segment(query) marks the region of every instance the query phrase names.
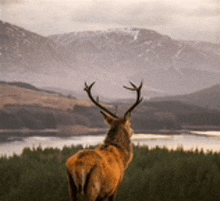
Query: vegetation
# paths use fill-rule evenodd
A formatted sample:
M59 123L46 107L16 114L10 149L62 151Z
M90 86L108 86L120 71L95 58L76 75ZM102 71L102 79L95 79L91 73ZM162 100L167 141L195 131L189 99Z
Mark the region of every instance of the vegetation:
M192 105L185 104L177 101L163 101L153 102L147 101L142 104L137 110L136 115L134 121L134 128L143 130L152 129L180 129L186 126L204 126L202 127L209 126L210 129L211 126L216 127L220 127L220 111L216 110L213 110Z
M29 86L24 87L24 84L20 83L18 86L18 84L14 85L13 83L9 84L4 84L0 81L0 86L1 92L0 97L2 100L0 103L0 107L5 108L3 107L18 106L16 105L24 106L38 106L44 108L48 108L64 110L72 109L75 105L82 105L90 107L91 105L90 101L76 100L75 98L71 98L67 96L64 96L60 94L42 90Z
M69 111L59 110L48 108L44 108L37 106L11 106L7 108L2 109L2 111L0 107L0 129L20 129L25 128L38 130L39 129L55 129L61 127L66 127L79 125L92 128L103 128L105 125L102 117L99 111L94 107L89 108L85 106L80 106L76 105L74 109Z
M157 148L150 150L146 147L135 147L135 154L133 163L126 173L126 177L118 195L116 200L137 201L210 201L219 200L220 194L220 153L212 153L204 154L202 150L193 152L184 152L180 147L177 151ZM0 200L5 201L13 201L17 200L22 201L49 201L70 201L66 171L65 162L68 157L83 147L79 146L69 148L65 146L62 150L49 148L43 150L41 147L34 149L25 148L21 156L15 155L9 158L3 157L0 158Z
M31 85L22 82L8 83L0 81L0 86L1 90L0 97L3 101L0 102L0 129L20 129L25 128L38 130L47 129L56 129L61 127L82 126L89 128L103 128L103 121L98 109L89 101L78 100L68 97L62 96L59 94L41 90ZM144 101L134 114L133 128L137 130L180 129L189 126L201 126L216 127L214 128L220 127L220 111L216 109L214 110L204 107L200 107L195 105L191 105L177 101ZM131 105L124 103L127 101L122 101L122 103L113 103L108 107L112 107L119 104L120 107L119 112ZM212 100L219 100L218 97Z
M23 128L36 129L54 129L62 127L67 127L79 125L91 128L102 128L106 126L103 123L103 119L96 107L88 107L84 105L75 105L74 108L68 110L64 110L34 106L9 106L2 109L0 107L0 129L19 129ZM166 102L143 102L139 108L134 113L133 127L137 130L160 129L180 129L184 126L207 126L220 127L220 111L207 109L189 105L179 102ZM126 105L121 106L126 108Z

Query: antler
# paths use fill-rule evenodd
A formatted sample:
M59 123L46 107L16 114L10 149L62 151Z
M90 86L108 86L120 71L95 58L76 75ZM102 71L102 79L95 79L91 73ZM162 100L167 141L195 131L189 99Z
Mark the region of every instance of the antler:
M130 112L131 114L131 112L143 99L144 98L140 98L141 90L143 83L144 82L141 82L139 87L135 86L131 81L130 83L132 87L132 88L126 86L122 86L125 88L132 91L136 91L137 93L137 97L136 101L127 111L124 116L125 119L126 117Z
M113 113L103 106L97 101L92 97L91 90L92 86L96 83L94 82L88 86L86 82L85 83L85 87L84 89L87 93L92 102L97 106L110 115L115 118L120 118L115 114Z

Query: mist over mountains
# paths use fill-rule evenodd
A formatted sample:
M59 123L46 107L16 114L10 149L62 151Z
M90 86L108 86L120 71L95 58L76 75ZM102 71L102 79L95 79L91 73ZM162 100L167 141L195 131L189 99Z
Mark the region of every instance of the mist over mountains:
M84 93L83 90L84 81L97 81L95 92L97 90L100 95L109 98L117 98L132 97L121 87L131 80L138 83L142 80L144 81L143 95L147 98L157 96L184 94L193 92L220 83L220 74L219 55L217 44L204 42L186 41L180 41L174 40L168 36L162 35L152 30L135 28L127 29L118 29L103 31L74 32L60 35L55 35L44 37L26 30L22 28L0 21L0 57L1 61L0 68L1 73L0 79L7 81L25 81L40 87L56 87L62 89L75 91L77 93Z

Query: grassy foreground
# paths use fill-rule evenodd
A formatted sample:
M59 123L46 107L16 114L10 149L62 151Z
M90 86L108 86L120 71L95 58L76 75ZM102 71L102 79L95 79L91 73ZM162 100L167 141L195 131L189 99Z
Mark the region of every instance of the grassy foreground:
M220 153L211 153L205 154L201 151L191 152L185 152L181 149L173 151L157 148L150 150L146 147L135 147L135 154L133 163L127 171L126 176L116 200L121 201L211 201L219 201L220 195ZM49 148L43 150L41 147L34 149L25 148L21 156L14 156L9 158L3 157L0 158L0 201L70 201L66 173L65 162L68 157L83 147L79 146L76 147L65 147L61 150L57 149Z

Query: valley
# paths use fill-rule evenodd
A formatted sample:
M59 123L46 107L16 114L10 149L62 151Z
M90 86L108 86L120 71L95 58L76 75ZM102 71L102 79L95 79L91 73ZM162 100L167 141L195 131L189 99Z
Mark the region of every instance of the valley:
M74 97L67 96L54 92L36 88L35 86L26 83L13 83L1 82L0 85L1 92L0 97L1 102L0 113L0 128L1 142L12 136L62 136L60 137L76 135L100 134L106 131L107 127L104 123L103 118L99 113L99 109L88 100L79 100ZM192 130L220 130L220 111L216 109L210 109L198 105L194 105L171 99L171 100L144 101L133 113L133 126L136 132L141 133L173 134L190 132ZM124 101L106 102L102 103L114 112L116 106L119 115L124 113L131 104L132 100L122 100ZM211 89L209 95L211 97Z
M117 108L120 115L131 105L134 95L122 89L129 81L136 83L144 82L142 93L145 101L134 112L133 126L135 130L142 132L172 133L181 130L219 130L220 123L219 100L219 89L220 77L218 45L214 43L176 40L166 35L161 34L153 30L140 28L127 28L98 31L85 31L46 36L42 36L6 22L0 21L0 42L0 91L0 125L1 133L22 133L29 134L34 133L51 135L51 134L73 135L103 132L107 128L104 124L98 109L89 101L83 89L85 81L89 83L95 81L94 94L98 94L100 101L113 111Z

